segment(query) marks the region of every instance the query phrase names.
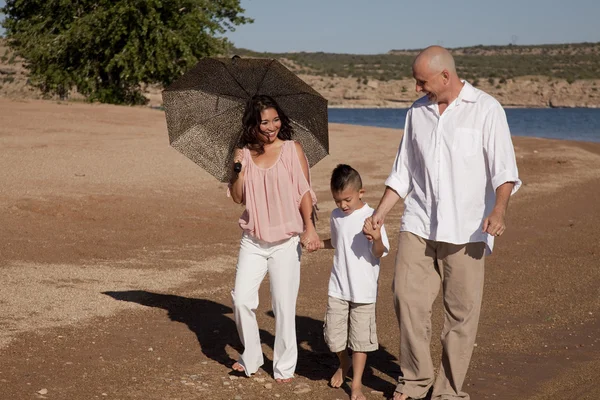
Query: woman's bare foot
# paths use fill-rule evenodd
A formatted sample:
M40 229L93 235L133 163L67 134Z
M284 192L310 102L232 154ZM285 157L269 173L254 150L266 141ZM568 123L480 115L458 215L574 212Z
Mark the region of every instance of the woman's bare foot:
M274 380L278 383L288 383L292 381L293 379L293 377L289 377L291 378L277 378Z
M357 384L353 383L351 389L351 394L350 399L353 400L366 400L366 398L362 392L362 385L359 381Z
M245 370L244 366L239 363L240 362L236 362L232 365L232 369L235 371L240 372L245 372Z

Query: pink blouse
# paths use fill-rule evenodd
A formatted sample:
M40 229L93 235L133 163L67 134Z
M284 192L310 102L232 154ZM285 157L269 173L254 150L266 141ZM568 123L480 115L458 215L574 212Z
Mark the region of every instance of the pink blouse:
M245 173L243 187L243 197L246 208L239 220L240 227L246 232L258 239L271 243L281 241L302 233L304 229L304 223L299 209L301 200L306 193L310 191L313 202L316 205L316 197L304 175L294 141L290 140L283 143L277 163L268 168L262 168L257 166L252 159L249 149L243 148L244 155L242 163L245 168Z

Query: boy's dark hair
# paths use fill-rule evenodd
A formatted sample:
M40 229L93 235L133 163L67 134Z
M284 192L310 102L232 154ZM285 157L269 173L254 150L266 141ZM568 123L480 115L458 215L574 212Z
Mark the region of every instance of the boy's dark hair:
M332 192L340 192L347 188L347 187L351 186L358 191L362 189L362 181L359 173L355 169L348 165L344 164L338 164L336 168L333 170L331 178L330 187Z

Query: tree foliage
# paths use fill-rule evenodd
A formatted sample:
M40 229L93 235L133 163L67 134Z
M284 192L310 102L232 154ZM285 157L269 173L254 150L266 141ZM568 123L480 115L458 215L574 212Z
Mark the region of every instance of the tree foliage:
M219 36L239 25L254 22L245 16L238 0L7 0L4 9L5 19L3 23L10 46L26 60L32 82L46 92L65 96L72 87L93 101L121 104L137 104L144 103L140 84L160 83L166 86L197 62L202 57L226 53L230 45L226 38Z

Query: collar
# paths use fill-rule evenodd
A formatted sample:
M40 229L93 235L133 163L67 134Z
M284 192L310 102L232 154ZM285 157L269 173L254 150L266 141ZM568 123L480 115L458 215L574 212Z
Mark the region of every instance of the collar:
M460 80L464 84L457 98L448 105L453 107L459 106L462 101L473 103L477 102L478 98L478 92L479 90L474 87L468 82L464 80ZM437 109L438 105L436 102L427 101L426 106L429 107L433 107Z
M460 80L464 85L455 101L458 105L461 101L472 102L476 102L478 98L478 96L477 89L472 86L471 84L464 80Z

